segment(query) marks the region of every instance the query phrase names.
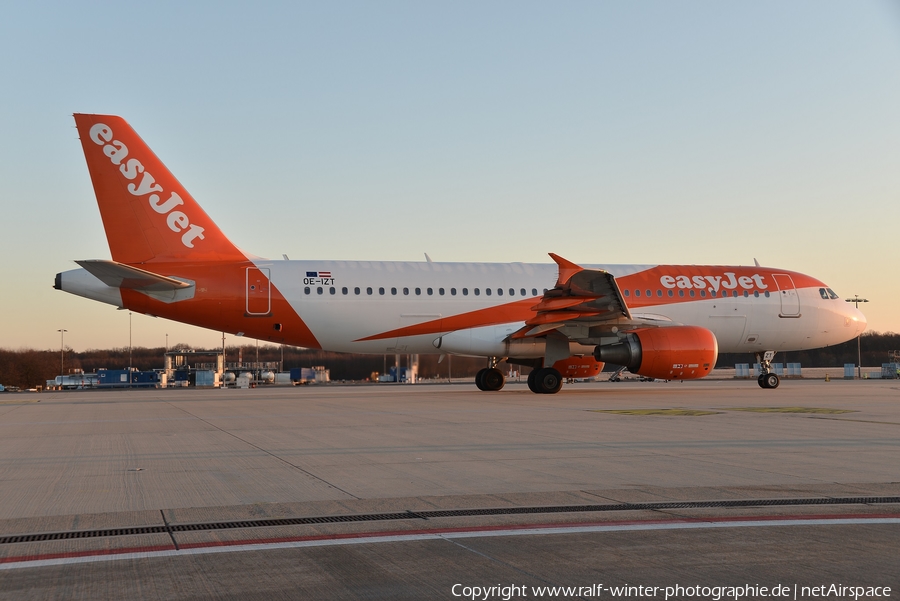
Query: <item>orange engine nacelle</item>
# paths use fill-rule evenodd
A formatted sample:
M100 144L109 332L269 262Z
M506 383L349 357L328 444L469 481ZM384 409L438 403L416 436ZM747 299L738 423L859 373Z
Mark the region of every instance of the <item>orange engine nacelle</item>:
M678 379L694 379L701 378L709 374L715 365L718 354L718 345L714 334L709 329L693 326L675 326L640 330L627 334L621 343L595 347L594 356L597 360L625 366L633 373L648 377L667 380Z
M579 356L575 355L563 360L556 361L552 367L558 371L565 378L587 378L597 376L603 369L604 363L597 360L590 356Z

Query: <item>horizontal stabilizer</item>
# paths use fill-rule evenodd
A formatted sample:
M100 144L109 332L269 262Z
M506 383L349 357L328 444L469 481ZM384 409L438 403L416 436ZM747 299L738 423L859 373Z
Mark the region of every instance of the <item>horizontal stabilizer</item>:
M141 269L112 261L102 260L83 260L75 262L110 288L129 289L137 291L164 302L169 303L194 298L194 281L160 275Z

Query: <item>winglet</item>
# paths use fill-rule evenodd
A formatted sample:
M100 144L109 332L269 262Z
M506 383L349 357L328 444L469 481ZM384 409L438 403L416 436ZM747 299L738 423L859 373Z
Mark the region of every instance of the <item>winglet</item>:
M559 268L559 272L557 286L562 286L576 274L584 270L584 268L565 259L554 253L549 253L549 255L557 264Z

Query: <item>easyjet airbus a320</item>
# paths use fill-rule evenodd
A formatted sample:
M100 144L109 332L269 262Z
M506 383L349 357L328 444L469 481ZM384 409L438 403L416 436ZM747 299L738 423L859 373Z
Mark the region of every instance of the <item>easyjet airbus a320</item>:
M56 274L55 288L140 313L273 342L334 351L362 353L441 353L486 357L486 366L475 379L480 390L499 390L505 383L498 361L533 367L527 383L535 393L556 393L564 378L597 376L605 362L626 367L633 373L660 379L694 379L709 375L721 351L754 353L761 364L760 387L775 388L780 383L770 364L776 352L817 348L851 340L866 328L865 317L818 279L793 271L755 266L639 265L578 265L554 254L551 264L266 260L244 253L233 245L123 118L117 116L80 114L74 115L113 259L76 261L82 268Z

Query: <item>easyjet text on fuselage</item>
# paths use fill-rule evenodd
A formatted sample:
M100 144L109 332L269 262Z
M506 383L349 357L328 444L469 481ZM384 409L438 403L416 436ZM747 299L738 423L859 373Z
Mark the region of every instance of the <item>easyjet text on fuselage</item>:
M763 290L768 289L768 285L764 283L764 277L758 273L747 276L738 276L732 272L726 272L722 275L709 275L705 276L697 275L692 276L684 275L665 275L660 277L660 284L667 289L708 289L709 292L718 293L720 289L734 290L739 287L746 290L758 289Z

